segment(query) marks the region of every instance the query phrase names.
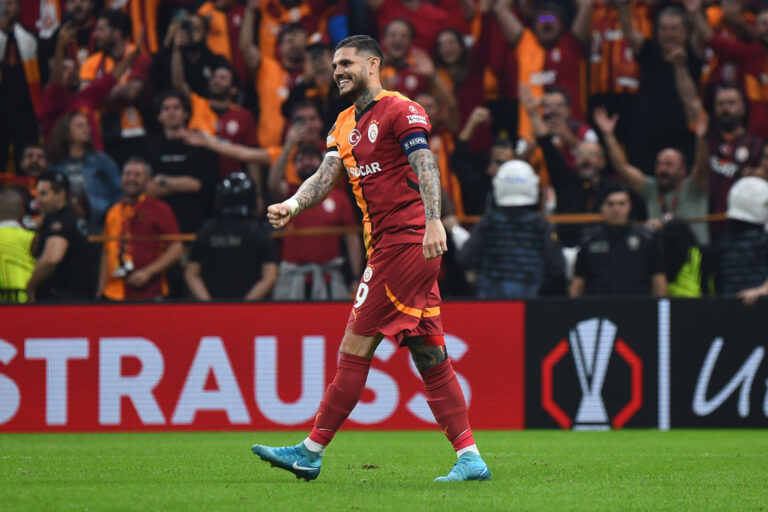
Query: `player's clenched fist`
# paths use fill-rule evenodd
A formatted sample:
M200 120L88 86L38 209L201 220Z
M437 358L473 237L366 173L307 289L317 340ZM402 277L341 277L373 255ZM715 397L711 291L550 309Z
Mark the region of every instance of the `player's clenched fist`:
M291 217L291 210L290 206L284 203L277 203L269 206L267 210L267 218L272 226L277 229L284 227L289 221Z
M426 260L429 260L438 257L447 252L447 239L445 230L440 219L433 219L426 222L426 227L423 244L423 254Z

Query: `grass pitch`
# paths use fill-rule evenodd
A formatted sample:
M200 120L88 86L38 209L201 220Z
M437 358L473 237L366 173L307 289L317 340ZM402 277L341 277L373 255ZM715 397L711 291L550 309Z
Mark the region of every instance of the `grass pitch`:
M0 509L7 510L283 510L287 511L344 510L428 511L471 510L768 510L768 431L682 431L633 431L586 433L553 431L479 432L475 436L492 473L492 481L437 485L431 479L448 471L456 458L439 432L341 432L327 452L319 479L309 483L295 479L292 474L270 467L249 452L252 442L275 445L293 444L304 438L300 432L260 433L8 434L0 434Z

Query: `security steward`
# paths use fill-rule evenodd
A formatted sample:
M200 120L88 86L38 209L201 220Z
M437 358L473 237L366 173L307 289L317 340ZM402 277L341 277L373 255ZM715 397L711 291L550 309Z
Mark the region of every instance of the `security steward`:
M87 242L87 222L79 217L69 201L69 181L65 174L54 172L45 172L38 178L37 189L37 198L43 219L31 251L38 261L26 287L29 302L40 300L61 300L90 298L93 282L90 271L95 263L92 251Z
M217 217L203 225L191 247L188 262L185 269L185 278L189 289L195 298L202 301L209 301L213 299L242 299L252 301L266 299L276 282L278 271L278 261L276 244L269 234L251 216L256 200L256 188L254 183L245 173L237 172L229 175L216 186L215 201Z
M664 296L668 293L661 239L644 226L630 224L629 218L632 205L629 190L624 184L610 184L601 196L601 212L604 218L604 223L590 230L586 230L576 261L574 276L570 289L570 297L578 297L585 295L646 295L650 292L657 296Z

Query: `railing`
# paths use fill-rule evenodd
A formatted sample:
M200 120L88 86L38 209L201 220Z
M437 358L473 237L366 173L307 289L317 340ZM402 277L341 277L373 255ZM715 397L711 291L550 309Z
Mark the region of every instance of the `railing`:
M318 236L341 235L352 233L359 233L363 230L360 225L337 226L302 228L294 228L290 225L281 231L272 232L271 236L275 238L281 238L293 236ZM101 235L94 235L87 237L90 243L103 243L112 241L123 242L133 241L138 242L172 242L176 241L189 242L194 241L197 236L193 233L182 233L178 234L158 235L147 236L109 237ZM567 213L565 214L554 214L547 216L547 220L554 224L595 224L603 221L602 214L588 213L575 214ZM718 222L726 220L725 213L719 213L686 219L688 224L707 222ZM466 216L459 219L462 224L474 224L480 221L481 216Z

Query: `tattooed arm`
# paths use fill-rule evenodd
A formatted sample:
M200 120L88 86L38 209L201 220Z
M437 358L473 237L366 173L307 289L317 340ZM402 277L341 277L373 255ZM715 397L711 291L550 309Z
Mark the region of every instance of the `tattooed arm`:
M286 225L291 218L304 210L314 207L326 198L344 172L342 160L337 156L326 155L318 170L309 178L303 182L296 194L282 203L273 204L268 207L267 216L273 227L280 228Z
M419 149L411 153L408 157L409 162L418 177L421 196L424 204L426 223L426 227L423 245L423 254L426 260L438 257L447 251L446 233L440 219L441 211L441 185L439 171L432 151L428 149Z

